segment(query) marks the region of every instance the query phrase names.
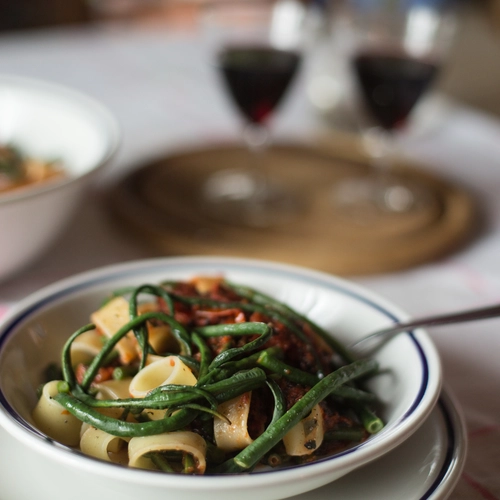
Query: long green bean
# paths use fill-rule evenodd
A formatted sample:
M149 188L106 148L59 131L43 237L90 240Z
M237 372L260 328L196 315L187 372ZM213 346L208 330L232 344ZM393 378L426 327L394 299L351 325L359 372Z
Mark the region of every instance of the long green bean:
M197 347L200 354L201 361L200 361L198 373L198 379L203 379L208 373L210 364L212 360L212 355L210 350L207 345L199 334L194 331L191 336L193 344Z
M181 354L191 354L191 348L189 342L189 335L183 327L171 317L161 312L148 312L137 316L119 329L105 344L97 356L93 359L86 372L82 381L81 386L83 390L87 390L96 375L99 368L103 365L106 358L120 340L130 331L139 325L151 319L156 319L165 322L170 325L172 332L176 337L179 342L181 349Z
M240 372L225 380L201 387L170 385L164 385L152 390L145 398L109 399L97 399L82 392L77 392L73 395L79 400L90 407L97 408L121 408L152 409L164 409L206 400L212 408L225 401L263 385L266 380L266 375L259 367L246 371Z
M198 411L180 410L168 417L160 420L141 422L129 422L105 416L101 413L84 403L71 394L59 393L52 398L60 404L70 413L80 420L109 434L120 437L134 437L151 435L180 430L190 424L198 415Z
M218 368L225 363L245 353L255 351L268 341L273 332L272 326L264 323L256 322L248 322L246 323L239 323L216 325L196 328L194 331L204 337L216 336L233 335L243 336L250 335L259 335L258 338L247 343L241 347L236 347L222 352L214 358L208 367L209 371L214 370Z
M322 339L326 341L329 346L348 363L355 361L353 355L346 349L344 345L314 322L305 316L300 314L295 310L283 303L269 296L250 287L233 283L225 280L226 285L233 290L239 295L248 299L253 303L261 305L265 307L271 307L282 314L287 315L301 322L310 326Z
M218 300L210 299L203 297L184 297L172 292L172 297L177 300L186 304L218 308L224 308L229 309L234 308L253 313L260 313L284 324L292 333L304 343L307 349L315 358L318 372L322 373L324 369L311 339L305 334L301 330L298 326L285 315L280 312L255 303L233 302L226 302Z
M280 388L276 381L271 378L266 379L266 383L274 397L274 406L273 413L270 425L272 425L283 416L286 411L286 400L283 393Z
M62 374L64 379L69 385L73 390L76 386L76 379L74 371L72 366L71 355L71 346L75 339L84 333L91 330L95 329L95 325L91 323L82 327L75 332L70 337L66 342L63 347L62 352Z
M142 293L147 293L162 298L165 302L169 310L169 314L172 315L174 310L173 300L164 288L156 285L148 284L144 284L134 289L129 300L129 316L131 321L138 316L138 296ZM147 354L150 352L154 352L148 342L148 331L146 325L143 323L133 329L133 331L142 349L142 354L139 369L144 368L147 358ZM182 340L187 342L188 338L183 338Z
M328 396L334 390L338 387L365 374L374 369L376 362L372 360L364 360L355 362L340 368L322 379L279 419L271 425L255 440L233 458L223 464L217 471L222 472L240 472L250 469L283 438L285 434L310 412L313 407Z

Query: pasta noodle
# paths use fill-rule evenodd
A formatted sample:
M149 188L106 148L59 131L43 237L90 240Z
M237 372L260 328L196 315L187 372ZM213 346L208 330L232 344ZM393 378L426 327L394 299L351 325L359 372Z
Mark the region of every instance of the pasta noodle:
M200 277L188 282L167 282L157 286L148 284L116 293L98 310L90 313L92 323L70 334L61 354L63 380L46 382L33 413L34 422L42 432L95 458L136 468L188 474L251 472L254 468L307 462L330 455L363 441L384 425L376 415L377 397L362 389L357 380L377 372L374 360L353 361L345 348L313 322L281 303L255 290L217 278Z
M315 450L319 448L323 442L324 434L323 416L322 411L319 405L315 405L312 409L310 414L293 427L283 438L283 442L288 455L293 456L309 455Z
M116 297L110 301L100 309L91 315L91 321L95 324L99 331L109 338L113 336L120 328L128 323L129 319L129 309L128 302L122 297ZM137 356L136 345L132 332L130 332L120 340L116 346L117 351L119 352L121 361L125 364L127 364L134 360Z
M108 380L95 384L94 389L97 391L95 396L97 400L115 400L128 398L130 395L130 383L132 379L130 377L122 380ZM123 412L120 408L100 408L99 411L104 415L115 418L120 418Z
M189 368L176 356L170 356L166 357L160 357L149 364L134 377L130 383L129 387L129 391L132 396L136 398L141 398L147 395L148 392L160 386L172 384L194 386L197 381ZM166 410L147 410L147 416L154 421L164 417Z
M138 398L146 396L148 392L157 387L170 384L185 385L193 386L197 382L196 378L188 367L176 356L168 356L150 363L134 377L131 382L129 387L129 391L132 396Z
M204 473L206 466L206 444L203 438L194 432L184 431L179 431L152 436L136 437L131 439L129 443L129 466L144 469L157 469L152 460L146 456L153 452L183 452L188 454L194 458L194 468L193 472L200 474Z
M79 336L71 346L71 356L72 362L75 366L81 363L86 363L92 360L99 352L103 347L102 336L94 329Z
M75 446L79 443L80 435L80 430L82 423L56 401L52 398L58 393L58 386L61 381L54 380L44 385L41 395L35 408L32 414L35 423L39 430L40 430L55 440L65 445L71 446Z
M218 406L218 410L227 420L217 417L214 420L214 435L217 447L225 451L234 451L243 449L253 441L249 434L248 427L248 418L250 409L251 397L251 391L232 399Z
M120 454L121 451L126 450L127 444L126 440L122 439L90 426L89 426L82 435L79 443L81 451L87 455L106 461L122 464L125 464L129 461Z

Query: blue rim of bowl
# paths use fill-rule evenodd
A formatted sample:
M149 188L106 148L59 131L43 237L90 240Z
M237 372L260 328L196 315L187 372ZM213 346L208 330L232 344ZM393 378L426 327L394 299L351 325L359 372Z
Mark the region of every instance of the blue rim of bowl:
M211 267L212 271L215 263L223 267L225 271L233 271L240 270L273 273L282 277L291 277L295 280L305 281L309 284L314 283L320 286L348 296L374 309L394 321L398 320L397 316L374 300L363 295L361 290L350 289L348 283L341 280L328 279L315 272L304 273L308 271L297 267L274 264L266 268L264 261L258 264L249 260L228 259L223 261L207 258L200 259L188 257L178 259L174 258L158 263L154 259L150 265L140 266L134 266L124 269L122 265L112 266L96 270L97 276L90 276L86 281L72 284L68 288L63 285L68 281L77 280L81 274L55 284L58 289L28 307L20 309L4 326L0 332L0 352L15 327L36 311L52 302L79 291L93 287L118 278L123 279L140 273L165 272L174 265L177 272L183 266L192 272L205 267ZM392 426L396 427L411 416L422 400L427 390L429 382L429 368L424 350L412 331L403 334L410 338L418 353L422 367L422 378L419 390L413 402L408 409ZM0 403L14 421L30 433L54 445L59 444L36 430L17 413L8 402L0 388ZM319 459L314 462L286 467L283 471L312 466L351 454L365 447L378 440L376 434L371 439L337 454ZM270 471L255 471L250 474L266 474ZM103 463L107 466L123 467L112 463ZM62 447L66 451L75 451L68 448ZM273 473L279 472L274 469ZM171 263L166 266L167 261Z

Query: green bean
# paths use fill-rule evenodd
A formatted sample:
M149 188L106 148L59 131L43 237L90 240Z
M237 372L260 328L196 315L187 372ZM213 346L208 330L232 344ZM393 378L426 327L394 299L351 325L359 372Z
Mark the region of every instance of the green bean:
M196 466L195 461L192 455L186 452L184 452L182 456L183 473L186 474L194 474L196 471Z
M138 370L138 368L133 366L118 366L113 369L113 371L112 376L114 380L123 380L129 377L132 377L137 374Z
M207 401L212 409L216 409L218 405L218 401L208 390L193 386L183 386L171 385L169 386L160 386L162 390L149 394L145 399L151 401L160 401L165 402L165 396L172 394L186 395L190 394L194 397L190 399L203 399ZM190 403L177 402L169 401L169 407Z
M184 327L177 321L171 316L167 314L159 312L151 312L141 315L140 317L148 316L147 319L156 319L166 323L170 326L171 331L174 336L179 344L180 348L180 355L184 355L191 356L192 352L191 351L190 340L191 342L190 336Z
M241 347L232 348L217 355L209 365L210 371L218 368L225 363L240 355L256 350L269 340L273 332L272 326L261 322L247 322L245 323L240 323L213 325L195 328L195 332L205 337L231 335L243 336L248 335L259 335L258 338L245 344Z
M70 388L69 384L65 381L59 381L57 385L57 391L63 393L68 393L70 392Z
M175 470L171 466L168 461L161 452L151 452L144 455L145 458L149 458L153 463L158 470L163 472L170 473L175 473Z
M344 385L335 390L331 395L338 398L342 398L347 400L354 401L369 403L375 402L378 398L374 394L357 388Z
M139 412L139 410L148 409L160 410L181 405L185 405L193 401L197 401L206 396L200 392L182 388L177 390L172 390L153 397L117 399L97 399L84 393L74 393L73 395L79 400L90 407L95 408L121 408L130 409ZM213 397L211 394L207 394L210 399L209 404L212 405Z
M163 298L169 309L169 314L172 315L174 310L173 302L171 297L163 287L149 284L144 284L134 289L129 300L129 312L130 320L133 320L138 314L137 296L142 293L148 293ZM148 342L148 331L145 324L141 324L136 328L132 329L142 349L141 363L139 369L144 368L147 358L147 354L150 352L154 352Z
M265 383L267 376L260 368L255 368L246 371L238 372L228 379L215 382L211 385L207 387L215 396L219 403L227 401L244 393L260 387ZM233 385L226 385L226 381L234 381Z
M277 346L273 346L263 350L236 361L229 361L224 364L223 367L219 369L215 377L215 380L221 380L226 378L238 371L253 368L257 366L257 361L261 354L261 353L265 352L277 359L281 359L283 356L283 352L281 348Z
M374 434L380 431L384 426L383 421L369 408L365 405L361 405L357 407L356 412L360 419L364 427L370 434Z
M132 437L153 435L165 432L180 430L190 424L198 415L198 411L180 410L167 418L152 421L135 423L133 422L128 422L105 416L81 401L71 394L59 393L52 398L78 419L109 434L120 437Z
M266 380L266 374L259 368L255 368L239 372L224 380L218 381L208 385L203 386L203 389L213 395L216 399L218 403L221 403L257 388L262 386ZM162 387L158 387L155 391L162 392Z
M157 285L151 284L145 284L140 286L133 290L130 300L131 307L137 310L137 296L141 293L147 293L158 297L163 299L167 306L170 315L173 316L175 310L174 307L174 303L172 298L165 288ZM137 314L137 312L134 313Z
M319 380L317 376L293 367L271 356L268 352L262 351L257 360L257 364L275 373L283 376L293 382L306 386L314 386Z
M131 413L129 408L125 408L121 414L119 418L120 420L124 421L129 417L127 416Z
M363 429L354 428L356 429L343 429L333 430L329 431L324 434L324 441L346 441L361 442L366 435L366 431Z
M190 409L205 413L211 415L224 421L229 425L231 425L230 421L226 416L215 410L204 406L192 403L184 405L183 405L178 408L185 409Z
M240 372L225 380L208 385L202 388L190 386L180 386L176 385L162 386L154 389L144 398L111 399L101 400L96 399L82 392L73 395L88 407L99 408L111 408L116 407L120 408L149 409L164 409L168 407L176 407L180 405L192 403L203 399L207 400L212 408L216 408L221 403L260 386L266 381L266 375L260 368Z
M346 349L344 345L314 322L305 316L299 313L285 304L269 296L250 287L237 284L231 282L225 281L225 284L239 295L257 304L273 308L282 314L289 315L298 321L307 324L339 355L343 358L345 362L350 363L355 360L351 353Z
M219 468L217 472L240 472L250 469L282 439L284 435L302 419L308 415L313 407L328 396L333 390L349 381L353 380L374 368L375 360L364 360L355 362L338 369L321 380L312 388L279 419L267 429L248 446L233 458L226 462Z
M296 325L283 314L281 312L264 307L259 304L238 302L227 302L200 297L185 297L172 293L172 296L177 300L191 305L196 304L202 306L221 308L235 308L250 312L257 312L274 319L282 323L297 337L304 343L309 351L315 358L317 370L320 374L324 371L318 355L310 338Z
M207 375L212 358L211 352L207 345L203 340L201 336L194 331L192 334L192 340L194 344L199 350L201 359L198 372L198 379L203 379Z
M73 342L77 337L86 332L95 329L95 325L91 323L82 327L72 334L66 342L63 347L62 352L62 372L64 380L68 383L73 390L77 385L75 376L72 365L71 356L71 346Z
M275 358L266 351L261 351L257 360L257 364L275 373L283 376L292 382L311 387L315 385L320 380L314 375L295 368ZM374 394L352 387L346 386L342 386L332 391L332 396L350 400L366 402L373 402L377 399Z
M268 386L272 393L274 398L274 406L272 418L270 424L271 425L273 424L283 416L286 411L286 401L283 393L277 383L273 379L269 378L266 381L267 386Z
M188 342L189 336L184 328L172 318L164 313L158 312L148 312L136 317L120 328L105 344L97 356L93 360L89 366L82 381L81 386L83 390L87 390L96 375L98 370L103 364L105 358L111 352L115 346L130 330L150 319L157 319L165 322L170 325L173 332L180 344L181 348L181 354L191 354L191 349ZM76 332L70 339L76 338Z

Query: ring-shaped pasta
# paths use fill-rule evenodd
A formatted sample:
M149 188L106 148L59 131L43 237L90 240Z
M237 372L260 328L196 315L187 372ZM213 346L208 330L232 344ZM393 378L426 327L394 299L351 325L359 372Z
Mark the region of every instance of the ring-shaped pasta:
M169 384L194 386L197 380L188 366L183 363L177 356L166 356L148 365L133 377L129 387L130 394L134 397L139 398L143 398L153 389L160 386Z
M250 436L248 430L248 420L251 401L251 392L247 392L238 396L219 405L217 410L228 419L230 423L218 417L214 417L214 435L217 447L227 452L241 450L253 442L253 440Z
M194 460L194 473L199 474L204 474L206 467L206 442L200 435L189 431L177 431L156 435L140 437L135 437L130 440L128 448L129 456L129 466L144 469L157 469L152 460L145 455L156 452L182 452L190 454Z
M123 453L127 446L127 440L107 433L89 425L83 433L80 440L80 450L85 454L92 457L106 461L125 465L129 462L125 452Z
M103 336L95 329L83 333L75 339L71 346L71 362L74 367L80 363L89 363L101 350L103 346Z
M324 436L324 422L322 410L319 405L315 405L307 416L299 422L283 437L283 441L287 454L291 456L299 456L311 454L321 446Z
M116 380L112 379L100 382L93 387L97 390L95 398L99 400L112 399L125 399L130 397L129 388L132 378L129 377L121 380ZM111 408L99 408L97 411L107 416L119 419L123 413L123 409L110 407Z
M61 381L55 380L43 385L42 393L32 414L33 419L38 429L42 432L58 442L68 446L77 446L80 440L80 431L82 423L67 410L52 398L58 393L58 385Z
M97 328L105 337L110 338L121 328L128 323L130 319L129 314L129 302L122 297L115 297L102 307L91 315L91 321L95 324ZM132 332L128 332L127 335L120 339L115 347L119 354L121 362L126 365L133 361L138 357L137 342Z

